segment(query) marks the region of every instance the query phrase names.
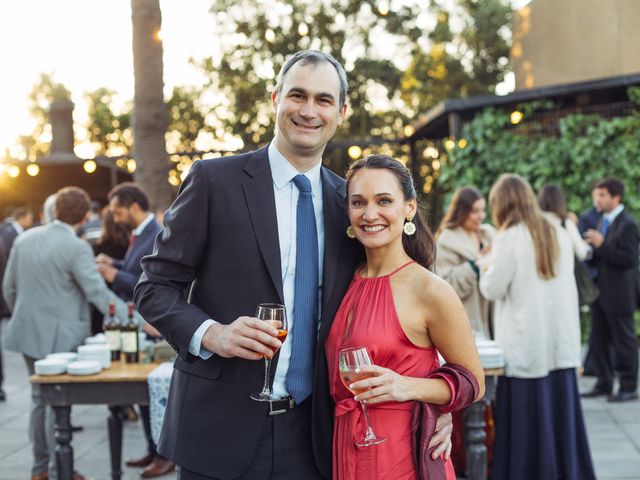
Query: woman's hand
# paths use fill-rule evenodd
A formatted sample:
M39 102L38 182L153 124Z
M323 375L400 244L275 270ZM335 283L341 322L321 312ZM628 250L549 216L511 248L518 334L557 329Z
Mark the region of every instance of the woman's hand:
M352 383L351 388L356 391L360 391L353 399L369 404L373 404L392 401L401 402L413 400L413 378L403 376L390 369L374 365L358 368L357 373L373 373L374 375L369 378Z

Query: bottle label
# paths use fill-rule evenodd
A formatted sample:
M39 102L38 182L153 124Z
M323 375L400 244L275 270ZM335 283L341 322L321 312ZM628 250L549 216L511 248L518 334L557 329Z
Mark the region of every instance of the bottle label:
M133 353L138 351L138 338L137 331L133 331L129 332L122 332L122 351L126 353Z
M120 351L121 343L121 338L119 330L105 330L104 332L106 339L111 351Z

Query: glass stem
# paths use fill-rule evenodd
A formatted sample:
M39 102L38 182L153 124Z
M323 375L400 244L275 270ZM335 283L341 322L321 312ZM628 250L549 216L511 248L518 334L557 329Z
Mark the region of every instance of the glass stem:
M361 407L365 421L366 427L364 438L365 441L370 440L374 438L376 438L376 436L372 429L369 418L368 413L368 411L365 403L361 402L360 403Z
M270 395L272 393L271 391L269 379L271 359L266 357L265 358L265 377L264 382L263 389L261 393L266 395Z

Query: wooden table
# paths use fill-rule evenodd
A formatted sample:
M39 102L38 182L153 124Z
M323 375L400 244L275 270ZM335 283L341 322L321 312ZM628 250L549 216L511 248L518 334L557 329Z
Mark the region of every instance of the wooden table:
M120 480L122 475L122 424L121 406L136 404L148 405L149 401L147 378L150 372L159 365L155 363L141 364L129 364L114 362L111 367L98 374L86 376L74 376L67 374L51 376L33 375L29 381L40 386L43 401L53 408L55 416L56 460L59 480L73 480L73 450L71 446L72 434L70 420L71 406L77 404L103 404L109 407L108 427L111 459L111 479Z
M486 437L484 415L486 405L495 399L496 386L498 377L504 374L504 368L485 368L485 394L483 398L469 406L465 412L465 439L467 463L467 469L466 476L468 480L486 480L487 476L487 458Z

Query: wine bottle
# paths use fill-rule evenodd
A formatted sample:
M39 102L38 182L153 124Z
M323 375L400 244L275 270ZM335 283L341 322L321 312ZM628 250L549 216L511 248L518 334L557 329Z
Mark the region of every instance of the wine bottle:
M139 362L138 325L134 318L134 306L133 302L128 302L127 307L127 320L123 324L121 328L122 350L124 354L125 363L135 363Z
M103 323L103 329L106 339L111 351L111 361L117 361L120 359L121 347L121 329L119 321L115 316L115 303L110 301L107 315L105 315Z

